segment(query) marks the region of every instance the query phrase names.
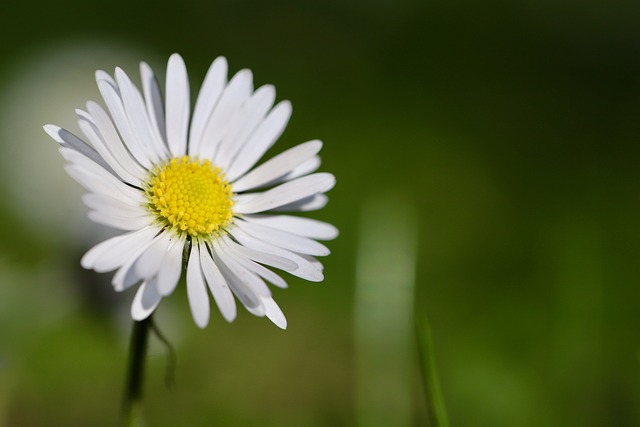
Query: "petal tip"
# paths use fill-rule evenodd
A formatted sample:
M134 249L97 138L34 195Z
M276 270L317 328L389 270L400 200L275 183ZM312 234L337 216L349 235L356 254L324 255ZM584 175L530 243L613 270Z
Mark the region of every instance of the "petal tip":
M58 143L62 143L62 139L60 138L59 133L61 129L60 127L51 124L47 124L43 126L43 130L52 138Z
M286 318L281 310L275 301L271 298L261 298L265 312L266 317L270 319L275 325L281 329L286 330L287 326L287 322Z
M174 53L169 57L168 64L169 67L174 66L179 66L184 67L185 65L184 61L182 57L179 53Z

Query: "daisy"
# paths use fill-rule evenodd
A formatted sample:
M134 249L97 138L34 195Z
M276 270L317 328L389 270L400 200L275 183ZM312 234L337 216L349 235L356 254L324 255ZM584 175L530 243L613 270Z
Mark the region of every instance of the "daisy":
M108 111L95 102L87 101L86 110L76 110L79 126L88 143L59 126L47 125L43 128L59 144L67 172L89 192L82 197L92 221L126 231L120 235L101 242L83 256L81 266L103 273L116 270L112 283L116 291L122 291L140 283L131 306L131 318L140 321L151 315L163 297L173 293L185 269L188 300L194 321L201 329L207 325L210 317L210 292L223 318L230 322L236 317L235 297L254 315L267 317L280 328L286 328L286 319L273 298L267 282L281 288L287 287L286 281L267 266L313 282L323 281L323 266L315 257L329 255L327 247L317 241L335 238L339 232L333 225L308 218L279 213L321 209L327 202L326 192L335 185L335 177L328 173L314 173L320 164L321 141L313 140L293 147L256 166L259 160L281 135L291 115L291 104L285 100L273 106L276 90L269 84L253 90L251 70L243 69L227 82L227 61L221 56L212 63L190 115L190 90L185 64L177 53L168 60L164 101L155 74L145 62L140 65L142 93L118 67L113 77L102 71L96 71L97 84Z

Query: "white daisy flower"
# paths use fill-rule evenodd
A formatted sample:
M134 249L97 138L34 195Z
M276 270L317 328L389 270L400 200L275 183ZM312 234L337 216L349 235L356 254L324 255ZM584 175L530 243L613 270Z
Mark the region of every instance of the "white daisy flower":
M288 286L283 278L265 266L276 268L310 281L323 281L322 265L315 257L329 255L329 250L316 240L334 239L338 233L334 226L312 219L278 213L282 211L309 211L322 208L327 202L326 192L335 185L335 177L328 173L314 173L321 163L318 154L323 144L317 140L306 142L285 151L254 167L282 133L291 115L291 103L283 101L273 106L276 90L269 84L253 90L251 70L241 70L227 82L227 61L221 56L213 62L206 76L191 115L188 78L184 61L175 53L168 61L164 102L155 74L145 62L140 65L142 92L137 89L124 71L117 67L114 78L102 71L96 72L96 81L109 113L93 101L86 102L86 110L76 110L79 126L89 143L59 127L50 124L43 127L60 145L59 151L66 161L65 170L88 191L82 199L90 209L89 216L93 221L127 232L94 246L81 258L82 267L100 272L116 271L112 283L117 292L141 282L130 309L133 320L144 320L155 310L162 298L171 294L179 282L185 261L187 294L194 322L201 328L207 326L210 315L209 291L223 316L229 323L237 316L234 296L254 315L267 317L280 328L286 328L286 319L276 303L266 282L282 288Z

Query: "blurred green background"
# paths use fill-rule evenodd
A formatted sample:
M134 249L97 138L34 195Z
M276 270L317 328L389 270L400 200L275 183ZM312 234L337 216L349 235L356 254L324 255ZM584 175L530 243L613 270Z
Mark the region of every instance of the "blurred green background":
M358 366L370 356L358 350L356 272L370 204L391 199L385 228L370 240L393 259L394 226L407 227L402 211L418 219L408 225L416 240L415 309L421 320L429 318L444 399L451 426L640 426L640 322L639 299L640 217L640 3L635 1L592 2L535 0L478 2L401 0L347 1L130 2L125 1L8 3L0 14L0 143L2 148L0 206L0 426L113 426L118 420L128 347L130 293L114 294L108 276L80 270L79 258L106 233L89 224L79 200L80 187L63 173L61 159L40 126L50 122L76 131L73 109L99 97L92 71L122 66L137 80L137 61L146 59L163 79L167 56L176 51L185 57L194 96L213 58L226 55L232 72L251 67L256 85L275 84L279 99L291 99L294 111L290 124L272 153L316 137L324 141L322 169L338 176L328 207L312 216L334 223L342 231L325 263L325 282L318 285L290 279L290 290L273 292L290 323L286 333L240 309L237 321L229 325L215 312L207 329L201 331L192 323L183 289L161 304L156 321L177 349L176 386L171 392L164 385L165 351L156 339L152 343L147 370L145 409L148 425L223 426L304 426L398 425L364 418L367 408L356 403L364 393ZM416 344L397 350L407 375L405 404L388 406L407 425L428 425L429 416L420 382ZM381 328L377 340L397 342Z

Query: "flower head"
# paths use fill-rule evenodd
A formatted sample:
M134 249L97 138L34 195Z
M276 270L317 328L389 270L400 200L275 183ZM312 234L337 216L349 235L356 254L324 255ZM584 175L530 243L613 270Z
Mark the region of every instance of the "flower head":
M336 182L330 173L314 173L320 164L318 154L323 144L317 140L306 142L285 151L256 166L261 158L283 132L291 113L291 103L283 101L273 106L276 90L268 84L253 91L251 71L243 69L227 82L227 61L222 57L216 58L208 71L191 115L188 79L183 59L175 53L168 61L164 102L155 74L146 63L141 63L142 93L135 87L125 72L117 67L114 78L101 70L96 73L96 81L108 110L89 100L85 110L76 110L80 127L88 143L54 124L43 127L59 144L67 172L89 191L83 198L93 221L125 231L125 233L102 242L88 251L81 260L82 266L100 272L116 271L112 283L117 292L140 283L131 306L132 319L143 320L154 311L162 298L172 293L181 278L185 259L187 294L194 322L200 327L206 327L210 316L210 292L224 318L231 322L236 316L235 297L255 316L266 316L281 328L286 328L286 319L272 297L267 282L279 287L287 287L285 280L266 266L276 268L310 281L323 281L322 265L315 257L329 254L329 250L317 241L335 238L338 232L332 225L308 218L278 213L282 211L310 211L323 207L327 201L325 194Z

